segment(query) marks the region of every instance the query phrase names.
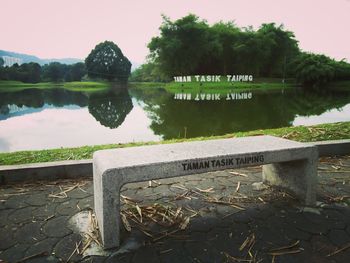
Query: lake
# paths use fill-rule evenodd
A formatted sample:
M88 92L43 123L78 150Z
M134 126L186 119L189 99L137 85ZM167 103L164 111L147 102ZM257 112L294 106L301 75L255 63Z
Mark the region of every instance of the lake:
M89 145L146 141L156 141L164 139L218 135L241 131L301 125L308 125L344 121L350 121L350 92L325 92L321 94L310 93L295 89L243 92L229 91L225 94L207 94L203 91L197 94L171 94L162 88L145 87L141 88L115 88L105 91L91 93L71 91L60 88L40 89L31 89L15 92L0 92L0 151L5 152L25 150L43 149Z

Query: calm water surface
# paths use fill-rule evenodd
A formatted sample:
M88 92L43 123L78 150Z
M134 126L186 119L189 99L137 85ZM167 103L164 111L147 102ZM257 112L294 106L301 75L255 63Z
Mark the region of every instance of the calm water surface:
M160 88L140 89L114 89L102 92L89 94L82 92L74 92L62 89L49 89L45 90L33 89L18 92L0 93L0 152L24 150L69 147L113 143L121 143L137 141L154 141L164 139L217 135L235 132L288 126L305 125L344 121L350 121L350 92L327 92L323 94L306 93L301 91L284 91L254 92L245 95L240 93L240 100L235 92L229 92L229 98L236 98L229 101L224 93L218 101L204 94L199 94L196 100L196 94L192 94L191 99L180 95L171 94Z

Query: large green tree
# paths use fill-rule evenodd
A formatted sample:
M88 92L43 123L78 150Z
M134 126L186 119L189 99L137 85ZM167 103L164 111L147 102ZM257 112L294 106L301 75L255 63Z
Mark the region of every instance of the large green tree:
M19 70L19 75L20 73L19 80L20 80L24 82L31 83L35 83L40 82L41 78L41 66L37 63L29 62L31 63L25 63L20 65Z
M129 60L124 56L120 48L114 43L110 41L106 41L99 44L93 49L85 60L85 63L88 75L93 78L100 78L110 80L126 81L130 74L131 68L131 64Z
M152 38L148 46L150 51L150 61L159 68L159 72L169 77L176 75L217 74L252 74L257 77L259 76L268 77L285 77L287 70L287 66L299 53L298 44L294 37L293 33L284 29L283 25L277 26L273 23L267 24L263 24L257 31L251 27L240 29L232 22L220 22L211 26L204 20L199 19L196 15L191 14L172 22L168 17L163 16L163 22L160 28L160 36Z
M65 76L66 70L67 72L68 65L62 64L58 62L52 62L47 65L44 65L43 70L43 76L45 80L56 82L63 81Z
M222 74L230 74L236 69L237 61L236 53L234 49L234 43L238 42L242 33L240 29L232 22L224 23L225 22L220 22L213 25L210 29L211 39L212 43L211 44L213 52L211 52L210 57L210 67L209 71L213 73Z
M86 74L86 68L84 63L80 62L68 66L67 71L65 75L65 81L81 81L82 77Z
M287 66L299 53L298 41L296 40L293 32L284 29L283 25L276 26L275 23L269 23L267 24L262 24L262 25L257 32L257 36L258 36L262 45L260 53L264 53L263 55L262 74L267 77L280 76L284 76L287 69L286 68Z
M151 60L157 64L166 75L171 76L176 75L204 73L205 72L200 72L202 67L204 69L211 50L210 44L212 43L208 25L205 20L201 20L196 16L191 14L173 22L167 17L163 16L163 22L160 28L161 36L152 38L152 39L148 46L151 52L150 56Z
M335 78L335 65L338 63L324 55L320 55L308 53L302 53L296 60L294 63L295 65L295 75L298 82L307 87L318 88L331 81Z

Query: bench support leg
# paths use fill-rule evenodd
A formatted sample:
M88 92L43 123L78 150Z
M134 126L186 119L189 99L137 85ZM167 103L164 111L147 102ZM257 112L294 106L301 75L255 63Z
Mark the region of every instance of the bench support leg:
M301 200L308 206L314 206L316 203L317 170L317 165L318 159L314 158L310 159L269 164L263 166L263 182L269 185L276 186L287 189L292 192Z
M121 185L110 183L112 182L108 180L104 180L104 176L99 177L95 176L94 179L94 206L103 245L105 249L116 247L120 246L120 228L121 224L120 213L120 193Z

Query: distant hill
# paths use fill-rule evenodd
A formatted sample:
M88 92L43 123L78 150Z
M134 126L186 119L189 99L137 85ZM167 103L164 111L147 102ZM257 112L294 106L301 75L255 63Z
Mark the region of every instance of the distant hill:
M41 65L47 64L51 62L59 62L65 64L73 64L79 62L83 62L83 60L74 58L70 58L54 59L56 58L48 59L42 59L38 57L31 55L24 54L13 52L2 50L0 50L0 57L10 57L19 59L21 62L22 63L26 63L33 62L37 63Z

